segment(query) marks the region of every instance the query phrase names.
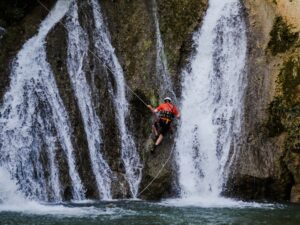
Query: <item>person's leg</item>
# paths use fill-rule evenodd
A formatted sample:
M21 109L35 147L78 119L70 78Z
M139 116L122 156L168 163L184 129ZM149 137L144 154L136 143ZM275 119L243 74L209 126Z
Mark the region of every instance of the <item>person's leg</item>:
M153 125L152 126L152 132L156 135L154 136L158 136L158 132L155 124Z
M155 146L158 146L162 141L165 135L166 135L170 128L170 124L169 123L165 123L165 121L161 120L159 122L160 130L158 139L156 141Z
M163 135L161 134L160 134L155 144L157 146L161 143L163 139Z

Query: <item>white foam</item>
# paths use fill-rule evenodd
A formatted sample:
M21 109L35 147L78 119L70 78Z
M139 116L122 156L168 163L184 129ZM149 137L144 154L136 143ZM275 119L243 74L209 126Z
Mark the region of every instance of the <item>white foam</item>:
M51 215L57 217L95 217L101 215L130 215L136 213L131 210L126 210L119 208L98 208L93 206L85 207L78 207L76 206L72 207L61 205L46 205L36 202L30 201L23 204L0 204L0 212L19 212L27 214L42 215Z
M264 203L250 202L240 201L228 198L212 196L196 196L198 197L193 196L193 197L186 198L182 198L168 199L161 202L161 204L165 206L184 207L190 207L211 208L267 208L271 209L277 207L279 207L272 204Z
M126 210L116 207L102 208L98 208L94 206L88 206L84 207L80 204L86 204L95 203L94 201L88 200L77 201L73 206L46 204L26 199L24 195L18 191L18 187L14 180L11 179L9 172L3 168L0 167L0 212L19 212L28 214L43 215L52 215L62 217L92 217L102 215L110 215L114 214L121 215L133 214L135 212L130 210Z

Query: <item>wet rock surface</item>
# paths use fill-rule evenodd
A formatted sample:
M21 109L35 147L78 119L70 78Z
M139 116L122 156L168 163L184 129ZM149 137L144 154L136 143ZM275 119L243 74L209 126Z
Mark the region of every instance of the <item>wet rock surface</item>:
M300 73L298 65L299 47L299 27L294 26L298 22L293 20L282 8L281 0L278 5L275 1L249 1L245 0L244 3L248 29L248 61L247 65L248 83L245 94L245 108L243 134L239 146L239 152L232 167L232 174L227 183L226 193L231 196L237 196L242 198L280 200L289 200L292 186L299 181L299 174L297 170L299 131L299 94L297 90L299 83L298 77ZM293 3L287 3L288 7L292 7Z
M299 203L300 201L300 185L295 185L292 187L291 194L291 202L295 203Z
M24 43L31 37L35 34L41 21L48 15L48 11L38 4L36 0L27 1L3 0L0 4L0 26L6 30L5 33L2 33L2 37L0 40L0 81L0 103L2 102L3 96L5 91L9 84L9 75L12 61ZM40 2L46 6L46 7L50 8L54 5L55 1L53 0L44 0Z
M295 1L243 0L248 29L248 85L245 91L245 108L242 138L238 144L239 148L225 189L224 194L245 199L291 200L293 202L299 202L300 166L300 119L299 121L300 110L299 18L297 13L293 13ZM155 68L156 53L155 26L153 16L153 2L146 0L128 1L114 0L116 1L104 0L101 4L106 23L110 32L112 42L125 74L125 78L131 90L126 90L129 103L130 116L127 120L128 126L132 131L140 155L143 162L143 175L140 191L144 190L140 197L147 199L158 199L177 195L173 152L174 136L168 136L154 153L150 153L152 115L142 102L132 94L131 89L147 103L157 106L163 96L159 96L159 85L156 79ZM161 32L171 76L176 88L175 92L180 97L181 70L188 64L187 59L193 52L192 33L200 25L207 6L207 0L174 1L157 0L158 12ZM86 137L81 117L66 69L66 32L61 25L57 25L47 39L47 51L49 62L55 74L61 97L70 115L72 127L72 141L76 149L76 163L80 175L85 185L87 198L99 198L90 163ZM103 122L104 127L102 131L104 155L114 173L112 189L113 197L118 198L130 197L130 192L125 176L124 166L120 159L120 140L116 122L114 106L109 96L107 85L112 78L110 73L90 52L85 67L86 74L92 90L97 113ZM9 85L10 64L25 41L35 34L41 21L49 13L34 1L18 1L17 10L11 10L9 6L10 1L5 0L0 3L1 9L8 9L0 12L0 27L5 28L0 33L0 100ZM65 199L71 199L70 179L64 153L59 150L61 148L57 142L58 148L57 159L61 176L62 190ZM91 35L93 27L90 16L91 11L85 2L81 0L80 9L80 21L85 30ZM41 2L50 9L56 1L46 0Z

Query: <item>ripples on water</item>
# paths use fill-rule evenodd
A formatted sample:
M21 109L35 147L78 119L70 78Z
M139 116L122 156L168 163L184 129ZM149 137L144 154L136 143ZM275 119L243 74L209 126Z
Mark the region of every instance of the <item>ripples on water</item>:
M59 205L43 205L31 202L26 205L12 206L0 204L0 224L27 225L43 224L48 225L76 225L83 224L87 225L102 224L108 225L113 224L135 225L154 224L181 224L187 224L191 225L196 224L247 224L296 225L300 224L300 205L284 204L268 204L237 202L228 199L218 204L212 200L206 208L204 202L199 201L195 201L191 204L186 204L181 200L169 200L159 203L139 201L88 202L63 204Z

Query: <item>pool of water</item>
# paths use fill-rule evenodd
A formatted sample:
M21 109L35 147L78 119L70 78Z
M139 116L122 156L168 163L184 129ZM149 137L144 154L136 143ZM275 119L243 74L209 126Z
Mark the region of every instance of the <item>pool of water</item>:
M53 205L30 202L27 204L10 205L0 204L0 224L19 225L76 225L83 224L87 225L102 224L108 225L112 224L125 225L141 225L152 224L167 225L172 224L176 225L211 224L236 224L251 225L255 224L286 225L300 225L300 206L291 204L268 204L264 203L226 202L218 205L213 202L206 205L195 202L191 204L186 204L191 201L168 200L163 202L127 201L95 202L90 201L78 203L73 203Z

